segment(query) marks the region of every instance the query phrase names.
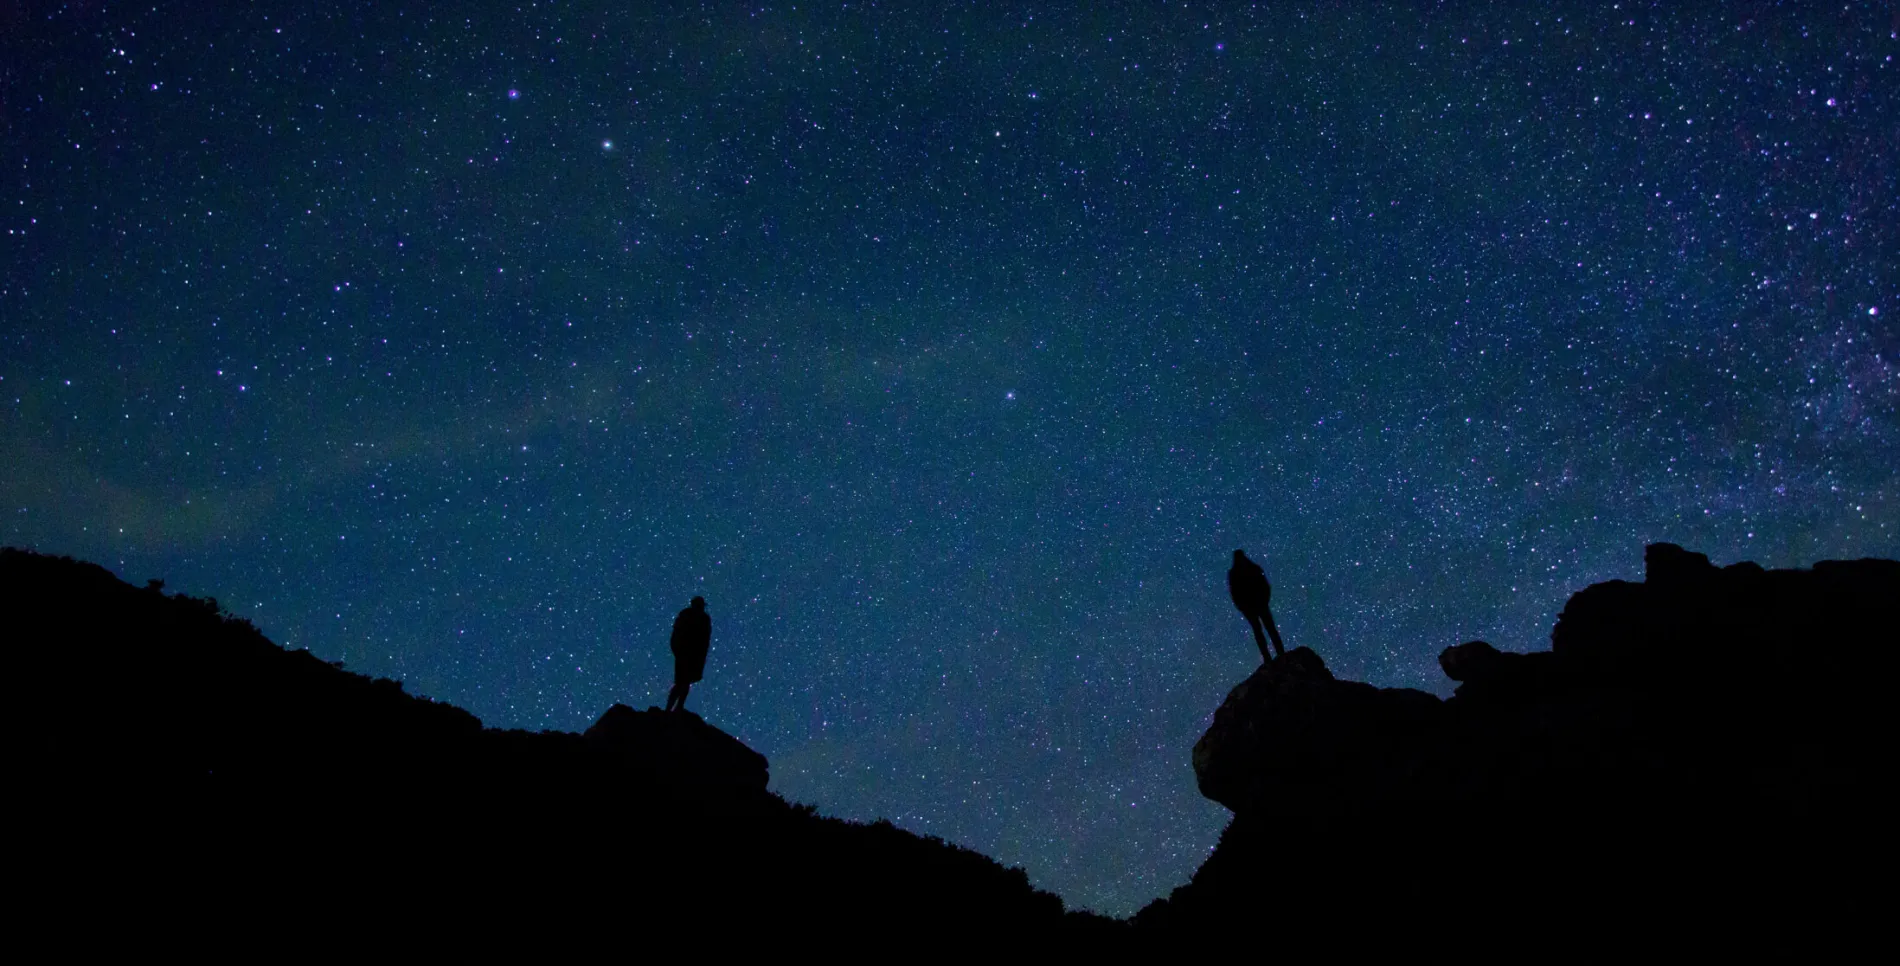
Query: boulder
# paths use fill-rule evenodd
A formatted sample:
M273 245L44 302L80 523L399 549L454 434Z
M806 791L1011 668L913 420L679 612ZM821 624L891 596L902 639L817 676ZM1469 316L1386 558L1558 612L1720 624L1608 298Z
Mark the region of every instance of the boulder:
M1716 569L1705 554L1692 552L1672 543L1655 543L1645 546L1645 584L1653 587L1666 588L1684 587L1704 583L1715 576Z
M719 790L764 792L770 778L767 758L689 711L667 712L655 707L641 713L623 704L614 704L582 735L589 745L620 759L629 768L652 777L657 782L681 790Z
M1255 808L1324 806L1325 801L1341 796L1376 794L1396 774L1392 764L1441 722L1443 702L1428 693L1407 689L1380 689L1364 683L1336 680L1317 653L1302 646L1265 665L1231 691L1193 751L1193 762L1201 793L1239 813Z
M1495 674L1502 659L1502 653L1486 641L1476 640L1446 648L1439 657L1439 663L1447 677L1455 681L1467 682L1489 678Z

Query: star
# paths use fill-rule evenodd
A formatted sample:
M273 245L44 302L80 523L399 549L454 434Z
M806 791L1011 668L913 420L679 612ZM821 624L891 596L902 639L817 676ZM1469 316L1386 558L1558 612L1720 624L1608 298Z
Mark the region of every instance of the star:
M252 603L260 630L514 728L582 730L611 703L659 704L671 677L666 628L694 594L707 597L715 634L694 709L772 759L774 790L842 818L896 817L1016 866L1075 905L1127 915L1192 876L1228 817L1198 793L1187 756L1208 716L1259 656L1223 585L1236 546L1267 565L1288 646L1313 646L1342 678L1446 692L1437 652L1478 636L1513 650L1542 648L1569 593L1598 580L1640 576L1642 543L1669 539L1727 562L1900 556L1900 398L1895 397L1887 175L1893 124L1885 55L1778 41L1808 33L1803 10L1769 6L1710 46L1705 23L1584 6L1559 18L1497 4L1368 19L1339 4L1291 18L1223 4L1219 27L1139 4L1041 13L1021 29L966 29L893 10L870 29L839 4L764 29L682 13L576 15L563 5L475 2L467 19L373 18L320 44L230 45L215 20L155 17L135 38L163 56L93 55L25 19L19 78L58 81L8 123L14 176L0 180L1 542L108 562L189 593ZM1892 30L1875 4L1830 14L1829 37L1875 38Z

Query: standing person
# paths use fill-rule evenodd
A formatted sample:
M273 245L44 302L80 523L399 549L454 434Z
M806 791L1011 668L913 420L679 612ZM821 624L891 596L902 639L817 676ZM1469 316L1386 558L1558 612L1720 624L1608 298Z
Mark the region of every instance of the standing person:
M1274 659L1267 651L1267 635L1271 635L1272 642L1277 654L1284 654L1284 646L1270 611L1271 588L1261 567L1246 556L1243 550L1235 549L1233 556L1233 563L1228 573L1228 582L1232 601L1247 619L1265 663Z
M695 596L688 607L680 611L674 622L670 643L675 662L675 681L667 699L666 711L684 711L684 704L691 685L702 679L710 642L710 620L703 597Z

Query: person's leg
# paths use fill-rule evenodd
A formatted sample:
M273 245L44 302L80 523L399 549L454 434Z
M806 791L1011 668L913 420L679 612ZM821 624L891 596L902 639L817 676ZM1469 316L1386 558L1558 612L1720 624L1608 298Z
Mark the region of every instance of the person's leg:
M1262 616L1266 629L1270 635L1277 654L1284 655L1285 651L1284 644L1275 624L1269 609L1264 609ZM1262 643L1262 649L1264 654L1264 643Z
M682 706L684 697L685 685L676 681L670 690L665 707L665 711L673 711Z
M690 692L690 684L682 682L677 687L679 694L678 702L674 710L685 712L685 704Z
M1261 620L1258 616L1249 613L1244 615L1254 636L1264 662L1271 661L1272 657L1268 652L1266 636L1263 632Z

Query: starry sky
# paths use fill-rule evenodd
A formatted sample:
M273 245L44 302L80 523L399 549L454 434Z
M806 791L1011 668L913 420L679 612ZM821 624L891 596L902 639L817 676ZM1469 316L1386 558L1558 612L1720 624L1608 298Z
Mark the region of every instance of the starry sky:
M1538 649L1567 594L1597 580L1639 576L1644 542L1672 539L1726 562L1900 555L1900 16L1892 5L1115 5L1117 12L990 4L12 3L0 11L0 542L104 562L127 579L215 597L276 640L470 709L494 727L582 729L612 703L661 704L670 681L670 619L696 593L714 616L712 658L689 706L770 757L774 790L837 816L888 819L992 854L1078 906L1125 915L1189 877L1228 818L1196 792L1188 752L1222 698L1259 660L1223 582L1235 546L1264 563L1288 643L1315 647L1341 676L1448 693L1435 655L1463 639Z

